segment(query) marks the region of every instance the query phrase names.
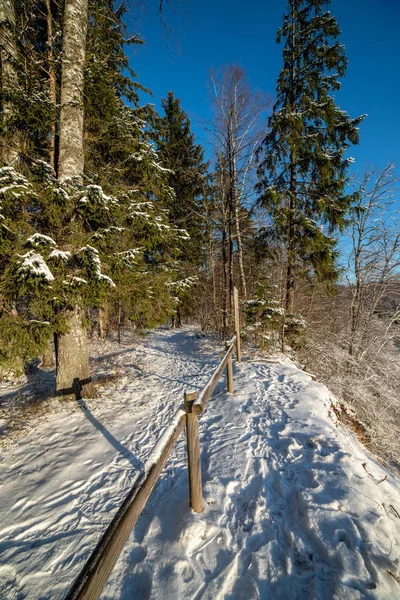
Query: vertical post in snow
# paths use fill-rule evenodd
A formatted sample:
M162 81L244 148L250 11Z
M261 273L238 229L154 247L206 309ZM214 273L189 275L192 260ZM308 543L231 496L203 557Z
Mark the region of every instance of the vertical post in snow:
M241 361L241 350L240 331L240 327L239 304L239 298L238 289L234 286L233 302L234 300L234 316L235 324L236 346L237 362L240 363Z
M227 384L228 392L230 393L234 393L233 376L232 357L232 353L230 353L228 359L226 369L227 380ZM229 342L225 342L225 348L227 351L230 347L230 346Z
M197 392L184 392L184 404L186 415L186 428L187 448L189 479L189 489L190 505L196 513L201 513L203 509L202 502L202 488L201 473L200 450L198 423L198 416L192 412L193 404L197 396Z

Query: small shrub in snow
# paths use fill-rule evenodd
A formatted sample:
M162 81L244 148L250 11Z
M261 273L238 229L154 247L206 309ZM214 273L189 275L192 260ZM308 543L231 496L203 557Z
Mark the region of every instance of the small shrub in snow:
M283 307L279 306L279 302L271 296L276 291L268 286L260 287L259 292L260 296L255 298L249 299L245 304L245 313L246 331L253 335L255 343L263 349L273 352L279 349L284 313Z

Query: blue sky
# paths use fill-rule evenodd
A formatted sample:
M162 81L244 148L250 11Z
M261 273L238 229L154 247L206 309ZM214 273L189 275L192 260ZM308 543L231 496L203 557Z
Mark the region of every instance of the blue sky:
M155 0L147 0L148 8L147 13L140 15L132 7L130 29L140 33L147 44L135 50L130 57L131 67L137 72L139 81L153 91L154 98L143 97L144 101L150 100L159 108L161 99L171 89L181 100L182 106L192 120L193 129L199 141L204 141L204 131L197 121L207 119L210 115L207 87L209 67L238 62L246 71L252 86L274 96L277 76L281 67L281 47L275 43L276 32L281 23L287 0L196 0L181 2L178 14L167 10L167 19L175 34L166 36L156 9L159 3ZM349 63L346 76L342 81L342 89L336 96L337 103L353 117L367 112L368 117L360 126L360 146L352 148L348 154L356 159L355 169L362 169L367 162L381 167L390 161L396 163L400 175L400 78L399 70L400 48L400 0L332 0L330 10L337 19L342 30L341 41L345 46Z

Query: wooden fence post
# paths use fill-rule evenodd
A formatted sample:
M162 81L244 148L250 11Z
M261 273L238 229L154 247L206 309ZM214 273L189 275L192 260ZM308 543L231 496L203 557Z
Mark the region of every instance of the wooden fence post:
M234 287L234 292L233 296L234 304L234 314L235 326L236 344L236 348L237 362L240 363L241 361L241 350L240 329L240 325L239 302L239 298L238 291L236 287Z
M233 376L232 357L232 353L231 353L228 358L226 369L227 380L227 384L228 392L230 393L234 393ZM230 346L229 342L225 342L225 346L226 352L230 347Z
M203 509L202 502L202 488L201 473L200 450L198 423L198 415L191 411L197 396L197 392L184 392L184 404L186 415L186 426L187 448L189 479L189 485L190 505L196 513L201 513Z

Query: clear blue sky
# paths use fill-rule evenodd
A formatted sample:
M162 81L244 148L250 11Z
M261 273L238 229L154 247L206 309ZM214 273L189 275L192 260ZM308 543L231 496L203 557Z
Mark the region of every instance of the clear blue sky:
M174 31L174 35L166 35L157 12L158 0L147 0L148 12L139 16L136 8L131 8L130 29L141 34L147 44L134 51L130 58L131 67L137 72L139 81L154 92L154 98L142 97L160 107L160 100L171 89L181 101L182 106L192 120L194 131L200 142L204 136L202 128L195 120L210 117L207 89L208 72L211 66L217 67L223 64L238 63L245 69L253 86L274 96L277 76L281 67L281 47L275 43L276 32L281 23L287 0L203 0L181 1L178 14L166 10L167 21ZM338 105L353 117L367 112L368 117L361 125L359 146L351 149L348 154L356 159L355 169L362 169L367 162L381 167L389 161L395 162L400 176L400 0L332 0L329 8L338 21L342 30L341 41L345 46L349 63L346 76L342 81L342 89L336 96Z

